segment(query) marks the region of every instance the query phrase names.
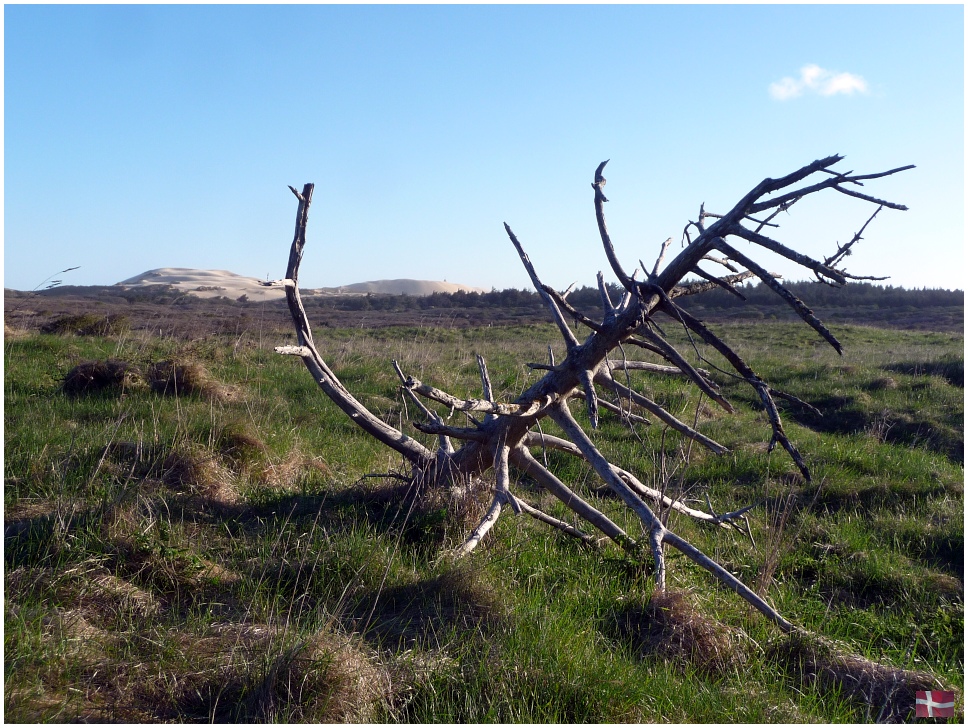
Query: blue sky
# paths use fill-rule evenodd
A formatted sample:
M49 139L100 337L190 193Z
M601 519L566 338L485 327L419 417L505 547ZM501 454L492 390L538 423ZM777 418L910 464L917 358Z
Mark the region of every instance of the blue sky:
M724 212L765 176L778 177L829 153L845 154L844 171L873 172L913 163L918 169L868 184L867 192L909 205L910 212L882 211L849 261L851 273L890 276L892 285L964 288L964 23L963 6L5 6L4 13L4 287L29 290L64 267L82 266L62 278L76 285L110 284L156 267L218 268L261 278L283 276L296 204L286 185L316 184L301 282L309 288L388 278L440 279L491 288L531 287L501 224L509 222L545 281L561 289L607 268L595 225L590 184L596 164L607 158L608 229L628 270L641 258L651 266L662 240L679 235L700 208ZM793 208L776 237L815 257L827 256L856 232L874 208L831 192ZM756 259L793 280L807 273L763 251Z

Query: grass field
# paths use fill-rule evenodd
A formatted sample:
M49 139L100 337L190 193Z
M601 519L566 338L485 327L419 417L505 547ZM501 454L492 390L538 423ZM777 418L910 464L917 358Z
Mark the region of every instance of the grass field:
M636 386L732 450L721 458L687 446L656 426L630 431L608 419L594 436L602 451L650 485L664 472L668 490L722 512L759 502L750 515L753 540L672 516L672 526L768 597L784 616L817 637L787 637L688 560L670 552L668 595L653 599L650 567L608 544L592 550L524 516L504 515L477 551L457 565L440 555L467 535L469 513L408 499L398 457L368 439L323 396L299 361L270 351L294 338L282 330L183 341L122 332L98 336L6 331L5 361L5 720L14 722L67 721L664 722L860 722L907 717L914 700L893 691L890 666L958 692L956 722L964 719L963 336L838 326L846 354L840 357L801 324L761 323L715 327L769 383L821 408L825 417L781 404L789 435L807 459L813 478L806 483L785 453L765 451L771 428L746 384L715 374L737 414L711 409L680 381L636 375ZM538 376L524 362L544 360L560 339L552 327L324 329L316 343L339 377L372 410L397 426L415 415L401 397L391 358L409 374L458 395L481 395L475 353L485 355L498 399L511 399ZM640 529L583 463L548 452L554 471L633 535ZM514 487L555 516L571 521L570 512L525 481ZM67 374L84 361L110 364Z

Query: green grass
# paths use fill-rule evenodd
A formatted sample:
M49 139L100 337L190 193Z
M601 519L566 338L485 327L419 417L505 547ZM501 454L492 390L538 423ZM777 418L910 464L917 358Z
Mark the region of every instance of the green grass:
M506 513L474 554L458 567L439 557L473 526L473 514L456 514L445 500L412 502L399 478L365 476L402 471L400 459L365 437L321 394L299 361L270 352L293 337L219 338L188 342L120 334L105 336L22 334L5 341L5 717L11 721L96 721L693 722L867 722L879 711L836 680L811 679L796 656L806 653L684 557L669 552L670 614L655 610L651 566L609 545L592 551L532 520ZM715 375L738 412L729 416L707 400L700 404L700 429L732 450L719 458L651 427L636 426L634 436L606 414L594 438L606 454L641 478L723 512L758 501L750 516L753 540L672 516L671 526L753 586L762 581L769 599L795 624L833 641L843 654L931 674L947 687L963 684L963 339L949 335L844 327L835 331L846 347L841 358L802 326L780 323L716 327L768 382L822 408L824 419L782 402L787 432L808 461L813 481L806 483L784 451L764 452L770 426L747 384ZM316 342L343 382L375 412L397 426L415 413L401 397L391 358L410 375L461 396L481 395L475 354L485 355L497 398L510 399L541 375L524 364L545 361L549 342L564 356L551 326L471 329L324 330ZM178 360L198 365L211 386L205 395L163 396L136 377L99 392L68 397L59 382L80 361L125 360L142 373L159 361ZM548 452L553 470L634 536L640 526L582 462ZM700 402L683 381L634 375L635 384L691 424ZM572 521L564 506L522 481L516 492L553 515ZM784 529L770 528L788 502ZM669 478L654 466L664 458Z

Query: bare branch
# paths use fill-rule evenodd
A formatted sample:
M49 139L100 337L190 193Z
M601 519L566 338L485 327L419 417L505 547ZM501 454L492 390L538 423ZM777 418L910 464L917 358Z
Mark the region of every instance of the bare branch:
M312 357L312 350L307 347L287 345L285 346L280 346L274 347L274 351L279 354L286 355L290 355L302 357Z
M724 240L718 239L717 246L720 250L753 272L765 283L786 301L802 319L828 341L839 354L843 353L841 344L815 315L800 300L781 285L768 272L753 261L730 246Z
M689 376L677 366L669 366L634 360L615 360L610 359L605 362L611 371L644 371L652 373L681 376ZM696 370L702 377L707 378L711 375L706 369L696 368Z
M405 388L446 405L452 409L467 412L479 412L520 417L533 415L549 405L554 398L550 395L542 399L523 404L515 404L497 403L486 400L476 399L461 399L429 385L425 384L409 375L404 382Z
M603 324L606 325L615 319L615 309L610 298L608 291L605 284L603 275L600 270L597 274L597 282L604 313L604 320Z
M604 202L608 201L602 191L602 187L607 183L601 172L609 160L605 160L597 168L592 186L595 191L595 211L601 238L606 255L614 273L623 287L630 292L635 290L632 279L627 275L618 260L607 229L604 213Z
M680 421L662 407L635 391L630 389L619 383L606 372L600 370L596 375L596 379L606 386L611 387L625 398L638 405L655 415L673 429L698 442L717 454L725 454L728 449Z
M824 264L828 266L836 265L842 258L851 254L851 247L862 239L862 234L866 228L883 208L883 206L878 206L876 210L858 231L854 235L850 241L842 247L838 246L838 250L836 254L825 260Z
M575 528L569 524L553 517L537 509L516 496L512 496L520 509L525 513L546 524L559 529L568 534L581 540L590 546L597 548L598 544L597 540L593 537Z
M705 292L719 287L719 283L715 282L695 283L683 286L675 286L668 294L669 298L676 298ZM755 277L755 274L749 271L745 271L739 274L722 277L720 280L730 285L741 282L750 278ZM780 278L779 274L771 273L774 278Z
M817 408L811 404L791 394L777 390L769 386L768 391L770 395L783 399L807 409L818 416L822 416L823 413Z
M693 270L696 274L722 288L733 295L745 301L746 297L735 288L728 282L723 279L714 276L705 272L697 265Z
M598 404L601 409L605 409L619 415L622 420L627 423L639 423L647 426L652 424L649 420L645 418L625 410L620 406L603 399L599 399Z
M527 271L537 292L544 298L551 312L552 316L564 339L569 350L579 344L562 315L554 298L548 295L531 262L517 238L507 223L504 223L505 228Z
M777 408L771 396L771 390L743 359L713 333L700 321L671 301L666 301L661 305L668 315L681 321L683 325L700 335L701 338L716 349L755 390L759 396L768 414L773 432L772 442L780 442L791 456L808 482L810 478L810 473L799 452L786 436Z
M597 429L598 425L598 398L593 384L594 376L590 371L582 371L579 376L585 395L589 419L592 429Z
M708 524L728 528L736 525L731 522L736 517L740 517L747 511L756 506L749 506L734 513L719 515L704 512L688 507L680 501L671 499L658 490L646 486L630 472L617 466L612 465L615 474L626 482L640 497L647 498L653 501L660 507L669 508L689 517ZM583 453L575 444L568 440L550 435L540 435L536 433L529 433L524 442L528 447L544 446L584 459Z
M502 496L503 500L510 503L515 513L520 514L521 510L510 490L509 466L508 461L510 449L507 445L506 440L506 433L503 433L495 448L494 461L496 488L497 493Z
M294 235L285 278L293 282L292 286L286 288L287 302L296 331L299 346L309 352L300 351L299 356L323 392L359 426L370 435L385 445L396 451L419 468L425 468L434 459L432 453L420 443L382 421L352 396L320 356L313 342L311 329L301 298L298 286L298 275L304 247L308 214L314 186L306 183L301 193L290 187L299 201Z
M697 385L699 389L712 399L730 414L734 411L732 406L720 393L715 385L710 382L685 359L674 347L653 331L646 324L637 329L638 333L648 339L663 351L663 356L677 367Z
M825 189L838 188L838 191L895 209L906 210L905 206L878 200L854 193L837 187L841 184L850 183L865 179L872 179L891 175L914 168L916 165L907 165L884 172L867 175L848 176L837 174L816 184L789 192L774 198L748 205L745 217L767 209L773 208L797 198L803 197ZM794 175L775 181L769 180L772 184L755 198L756 199L764 194L781 189L797 182L816 171L820 171L843 158L831 157L835 161L830 164L825 164L796 179L791 179ZM805 170L819 163L815 162L799 171ZM786 182L787 178L792 181Z
M705 255L702 260L708 260L716 263L726 268L733 273L739 273L738 269L731 265L730 261L725 258L718 258L712 255Z
M501 513L502 508L503 496L501 493L496 493L488 510L479 524L471 533L462 545L453 554L454 558L461 558L471 553L496 523Z
M511 452L511 463L522 471L551 493L580 517L587 521L625 550L635 552L637 548L635 541L605 515L593 507L572 491L554 475L537 461L525 447L520 446Z
M490 380L484 358L480 354L476 355L482 382L482 392L484 398L490 401L494 399Z
M626 290L617 308L620 310L625 310L637 295L637 290ZM634 284L636 277L640 271L638 267L632 271L633 272L631 277Z
M464 428L447 425L438 419L425 422L412 422L414 428L426 434L441 436L451 437L462 440L470 440L478 442L487 442L488 436L486 432L479 428Z
M778 626L785 632L790 632L794 630L794 626L765 601L751 590L737 578L694 546L671 531L666 531L662 541L671 545L708 571L728 588L735 592Z
M661 532L666 530L654 513L639 497L614 471L612 466L598 450L573 418L565 403L560 401L549 409L549 415L562 429L570 440L575 444L598 475L643 522L650 531L657 529Z
M439 447L442 452L449 454L455 452L449 437L451 433L447 432L442 420L439 415L428 408L420 401L412 391L404 387L404 390L413 402L422 413L429 423L437 426L435 432L429 433L428 430L418 424L414 423L414 427L419 430L428 434L434 434L438 435L439 441ZM391 363L402 384L406 385L406 379L397 361L393 359Z
M847 283L842 273L795 251L770 238L751 231L738 224L729 228L729 234L735 235L762 246L809 269L826 276L842 284ZM733 258L744 265L741 261Z
M668 237L661 245L660 251L651 272L651 278L653 279L658 276L660 266L667 250L672 241L672 237ZM646 267L642 264L643 269Z
M561 309L565 310L574 320L597 332L601 331L604 327L583 314L566 301L563 296L547 285L542 285L542 289L557 305Z

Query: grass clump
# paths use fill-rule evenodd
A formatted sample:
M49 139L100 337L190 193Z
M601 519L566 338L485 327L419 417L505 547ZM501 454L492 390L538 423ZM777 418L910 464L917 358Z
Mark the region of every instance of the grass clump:
M305 722L310 723L374 723L392 695L392 682L388 670L380 664L376 657L355 639L324 629L272 658L263 676L253 688L245 702L246 714L243 719L279 723Z
M741 380L719 382L738 412L730 416L703 408L684 381L632 373L633 386L691 423L698 409L706 432L732 450L721 458L687 447L657 427L636 426L636 438L606 415L593 437L604 453L648 483L699 508L726 512L748 505L752 539L670 514L668 525L754 587L794 623L826 640L795 643L672 549L669 553L669 593L656 596L648 557L636 559L607 541L593 550L508 508L477 551L458 565L439 559L474 527L494 493L487 473L470 493L426 492L409 482L404 464L366 436L325 399L297 362L270 352L290 334L261 343L236 335L184 342L147 335L115 338L28 333L5 342L5 716L9 721L180 722L859 722L901 714L922 671L939 687L963 683L963 468L951 452L963 431L963 391L952 383L962 344L956 337L847 328L844 360L784 324L733 326L725 335L768 382L816 405L830 404L822 421L783 401L784 425L812 468L813 482L805 482L783 453L763 447L770 428L755 396ZM511 399L541 375L525 367L561 342L554 327L329 330L316 344L356 397L415 438L388 358L396 356L405 372L464 396L480 395L476 352L485 353L497 399ZM101 391L125 396L65 396L63 375L79 362L162 362L157 389L114 380ZM631 535L640 525L577 457L535 450L559 476ZM515 472L512 487L522 500L585 530L565 506ZM881 714L892 680L905 687ZM205 382L232 396L205 395ZM204 367L178 379L183 364ZM896 363L926 365L896 372Z
M131 328L128 319L124 314L111 314L103 316L90 313L84 313L59 317L45 324L40 328L43 333L62 335L93 336L113 336L127 332Z
M705 615L690 603L688 594L683 591L655 592L646 603L626 603L616 611L615 619L618 635L642 657L668 661L683 668L693 668L708 676L719 677L739 669L747 659L740 635L726 625Z
M62 385L63 392L69 396L79 396L104 391L120 393L141 381L140 375L134 366L124 361L109 358L103 361L85 361L72 368L64 377Z
M152 390L159 394L167 396L195 396L215 400L225 399L229 393L229 389L215 382L204 366L197 362L182 360L165 360L149 365L146 374L146 378Z
M797 631L774 642L767 648L767 658L776 662L797 685L815 684L827 689L837 691L864 709L868 719L878 722L907 722L913 717L916 692L920 690L936 690L944 688L935 677L927 672L896 668L853 653L831 640Z
M499 591L481 574L466 564L459 564L434 577L373 592L361 601L360 608L361 621L357 622L364 634L381 644L391 646L404 644L429 649L440 649L449 635L471 633L476 634L496 628L508 615L508 609Z

